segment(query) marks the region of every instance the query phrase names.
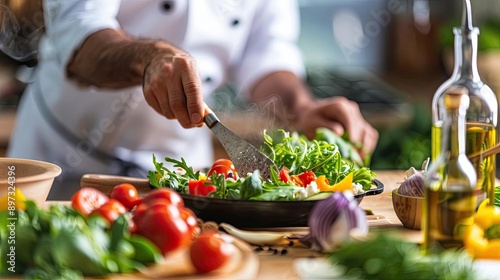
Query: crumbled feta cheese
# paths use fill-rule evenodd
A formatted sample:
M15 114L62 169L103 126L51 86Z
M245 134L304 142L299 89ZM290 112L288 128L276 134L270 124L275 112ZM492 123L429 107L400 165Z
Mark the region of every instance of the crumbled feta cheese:
M355 194L358 194L363 192L363 188L361 184L357 183L352 183L353 190Z
M301 188L295 193L295 197L300 200L303 199L307 198L308 197L307 192L305 188Z
M311 183L307 185L305 189L307 193L307 197L308 197L315 194L320 192L320 191L316 183L317 182L312 181Z

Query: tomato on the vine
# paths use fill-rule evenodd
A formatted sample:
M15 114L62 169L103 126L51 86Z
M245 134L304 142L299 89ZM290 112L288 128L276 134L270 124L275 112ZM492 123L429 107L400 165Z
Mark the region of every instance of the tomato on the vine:
M84 187L77 191L72 197L72 207L83 215L87 216L93 211L98 208L109 200L108 196L102 192L96 189L89 187Z
M138 192L136 188L131 184L127 183L123 183L115 186L111 191L109 195L110 199L115 199L122 203L127 209L128 210L130 210L137 205L140 201Z
M200 234L192 243L189 252L191 261L193 265L199 273L207 273L222 267L225 264L235 255L236 251L235 245L225 238L221 234L214 231L208 231Z
M91 212L89 215L91 216L94 215L99 215L104 218L110 223L112 223L119 217L127 212L127 210L123 204L117 200L113 199L109 199L109 200L99 207Z

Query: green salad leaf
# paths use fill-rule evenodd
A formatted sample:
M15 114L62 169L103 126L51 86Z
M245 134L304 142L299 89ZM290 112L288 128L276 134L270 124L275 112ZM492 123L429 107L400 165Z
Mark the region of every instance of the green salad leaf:
M449 249L441 253L427 256L422 255L417 244L404 241L390 234L378 232L375 236L367 240L361 241L351 241L344 244L337 250L328 254L329 259L334 265L342 267L345 275L342 279L363 279L367 280L374 279L423 279L456 280L477 279L472 264L472 260L463 249Z
M375 173L371 171L368 167L364 167L357 152L352 144L348 145L347 142L330 131L325 129L318 129L316 138L309 141L306 137L295 132L291 133L283 130L274 131L270 133L264 132L264 145L260 150L273 160L277 166L287 166L290 170L290 175L299 174L305 171L313 171L316 176L325 175L331 185L337 183L346 177L348 174L353 173L353 182L361 184L364 190L369 190L372 186L372 182L375 177ZM346 156L342 155L339 145L341 146ZM335 143L326 142L329 139Z
M81 279L85 276L103 276L113 273L125 273L137 271L152 263L159 262L162 258L161 253L157 247L149 241L132 238L129 229L129 218L123 215L110 225L106 220L98 216L84 217L70 206L54 204L47 210L39 208L33 201L26 201L26 211L16 211L17 219L13 221L9 211L0 211L0 251L6 252L15 248L15 265L4 266L0 267L0 276L22 276L28 279ZM0 261L5 264L9 261L7 254L1 254ZM9 223L15 223L15 228L9 227ZM15 234L15 239L9 239L9 236L14 236L12 230Z

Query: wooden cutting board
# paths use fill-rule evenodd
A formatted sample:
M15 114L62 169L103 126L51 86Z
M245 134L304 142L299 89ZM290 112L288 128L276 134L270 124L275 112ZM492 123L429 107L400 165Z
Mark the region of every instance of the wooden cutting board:
M126 274L115 274L104 277L96 278L84 278L87 279L98 280L110 279L114 280L159 279L179 280L194 279L240 280L251 279L256 279L259 272L260 264L259 258L250 245L243 241L235 237L222 233L228 238L233 239L233 244L237 247L237 252L233 258L223 267L213 273L203 274L197 274L189 259L189 255L187 250L181 251L166 257L163 262L153 265L142 271L136 273ZM42 207L47 208L54 204L64 204L68 205L70 201L47 201ZM19 277L5 278L0 279L6 279L19 280Z
M167 257L163 262L150 267L140 272L131 274L112 275L108 277L97 279L129 280L144 279L170 279L174 280L181 279L220 279L233 280L255 279L258 273L259 267L259 261L258 256L254 253L252 248L246 243L238 239L231 237L238 250L236 255L231 259L229 263L219 270L215 272L207 274L197 274L195 270L192 266L189 259L189 255L187 251L183 251L171 256Z
M182 251L170 256L166 257L164 261L149 267L140 272L128 274L113 274L105 277L93 278L84 278L91 280L110 280L165 279L173 280L200 279L235 280L256 279L260 268L259 258L248 244L238 239L228 235L227 237L232 239L237 249L237 253L225 266L214 272L205 274L198 274L190 262L189 255L187 250ZM6 278L2 277L2 279L19 280L23 278L18 277Z

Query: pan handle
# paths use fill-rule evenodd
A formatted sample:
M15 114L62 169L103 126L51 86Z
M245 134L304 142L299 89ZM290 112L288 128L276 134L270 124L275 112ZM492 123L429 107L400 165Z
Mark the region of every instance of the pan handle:
M151 188L148 179L131 177L110 175L98 174L85 174L81 177L80 184L80 188L87 187L92 187L98 189L107 194L109 194L113 188L115 186L122 183L129 183L135 186L139 194L145 194L151 191Z
M375 184L376 188L371 189L364 192L365 195L368 196L380 194L384 191L384 184L380 181L377 179L373 179L373 184Z

